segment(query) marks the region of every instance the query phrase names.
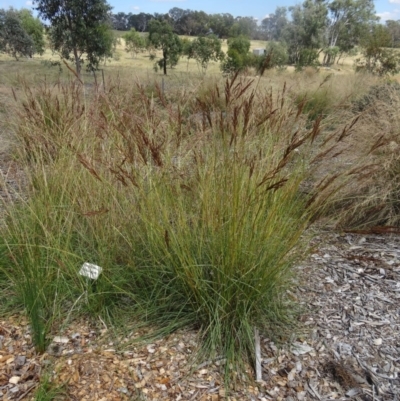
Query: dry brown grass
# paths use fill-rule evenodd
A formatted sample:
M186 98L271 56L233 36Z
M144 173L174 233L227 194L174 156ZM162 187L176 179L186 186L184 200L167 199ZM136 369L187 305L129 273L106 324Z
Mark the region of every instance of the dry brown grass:
M351 167L346 176L350 184L338 192L337 200L340 211L337 221L340 226L346 228L361 228L386 225L399 227L400 221L400 117L398 111L400 107L400 84L381 83L380 85L370 87L370 91L353 104L353 108L341 113L347 119L357 116L358 120L353 129L352 135L348 138L349 150L341 155L337 163ZM352 173L361 169L362 173L358 176Z

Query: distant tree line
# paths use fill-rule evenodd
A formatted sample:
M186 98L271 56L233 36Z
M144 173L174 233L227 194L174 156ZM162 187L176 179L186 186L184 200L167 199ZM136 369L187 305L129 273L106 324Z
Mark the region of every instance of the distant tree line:
M137 14L120 12L110 15L113 30L128 31L133 28L138 32L148 32L151 19L162 20L169 22L175 34L191 36L203 36L211 33L222 39L243 35L251 39L274 41L289 41L291 36L312 36L315 44L322 42L330 47L339 47L340 51L344 52L358 44L359 40L365 32L365 26L379 21L375 14L374 2L370 0L310 0L292 7L277 7L275 13L269 14L258 24L256 19L248 16L236 17L228 13L208 14L202 11L197 11L175 7L165 14L156 13L152 14L142 12ZM385 26L391 37L390 47L400 47L400 21L387 20Z
M196 11L174 7L167 14L123 13L111 14L111 22L114 29L121 30L133 30L137 32L150 32L154 21L161 21L168 26L172 33L179 35L206 37L210 35L220 39L228 39L229 48L223 69L227 70L256 66L260 69L270 68L290 64L300 68L307 65L319 65L322 56L324 65L330 65L341 60L345 56L361 50L363 55L358 64L358 68L365 68L371 71L381 73L389 71L396 72L399 60L396 52L390 49L400 47L400 21L387 20L384 25L380 23L375 11L373 0L306 0L302 3L291 7L277 7L276 11L263 19L259 25L253 17L233 17L230 13L218 14L208 14L202 11ZM269 41L264 58L255 58L243 50L247 47L242 44L249 39L260 39ZM183 45L182 50L184 55L191 57L190 51ZM382 70L376 70L383 65L387 66ZM218 60L223 60L219 55Z
M212 34L221 39L236 38L242 36L251 39L259 39L277 42L284 46L288 55L288 63L296 65L309 65L316 64L322 51L324 56L324 64L328 65L338 61L345 55L351 53L356 47L365 45L365 39L375 28L379 20L376 15L373 0L306 0L302 3L291 7L277 7L276 11L263 19L259 25L253 17L233 17L230 13L218 14L208 14L202 11L196 11L174 7L165 14L132 14L118 13L111 16L113 28L120 30L128 30L132 28L139 32L149 32L151 20L162 20L169 24L173 32L179 35L198 36L204 36ZM388 47L400 47L400 21L387 21L383 28L390 40L384 44ZM278 46L272 45L277 50Z
M175 33L179 35L198 36L203 36L207 34L212 33L220 38L226 38L244 35L252 39L262 39L262 32L257 24L257 20L252 17L235 17L228 13L216 14L208 14L202 11L185 10L174 6L168 13L164 14L154 13L156 14L140 13L136 14L120 12L115 14L111 14L111 23L114 30L128 31L132 28L139 32L148 32L151 20L162 20L168 22Z
M289 64L300 68L304 66L333 65L349 54L362 54L357 61L357 69L382 74L399 72L400 55L394 48L400 47L400 21L388 21L384 24L379 23L379 19L376 15L373 0L306 0L291 7L277 7L275 12L264 18L259 25L253 17L234 17L230 14L208 14L202 11L185 10L174 6L167 14L127 13L112 13L112 7L104 0L32 0L36 10L47 25L46 32L50 48L63 58L74 62L76 74L80 76L83 63L89 71L97 70L100 61L112 56L116 48L116 38L111 29L126 31L124 35L125 49L135 57L140 51L148 50L150 59L155 61L154 68L162 70L164 74L178 63L180 56L195 60L200 70L205 73L210 61L220 61L222 72L227 73L253 67L260 73L270 68L281 68ZM43 24L27 10L10 10L0 10L0 52L7 53L17 58L44 52ZM250 39L263 39L268 41L264 55L256 56L250 53ZM222 39L227 39L228 50L225 55L221 50Z

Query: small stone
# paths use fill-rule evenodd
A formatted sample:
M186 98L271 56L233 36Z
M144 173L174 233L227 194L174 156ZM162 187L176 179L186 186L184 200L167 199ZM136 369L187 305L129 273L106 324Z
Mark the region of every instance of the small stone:
M24 364L25 366L26 361L26 357L24 356L16 356L14 362L16 367L19 368L23 366Z
M296 356L308 353L314 350L314 349L306 344L294 343L292 348L291 351Z
M383 368L383 369L385 373L389 373L391 368L391 364L389 361Z
M59 336L55 336L53 340L54 343L65 344L69 342L69 338L67 337Z
M18 384L18 383L21 379L21 377L19 376L13 376L9 379L9 383L12 384Z
M118 387L118 391L122 393L127 394L129 393L128 389L125 387L120 387L119 389Z

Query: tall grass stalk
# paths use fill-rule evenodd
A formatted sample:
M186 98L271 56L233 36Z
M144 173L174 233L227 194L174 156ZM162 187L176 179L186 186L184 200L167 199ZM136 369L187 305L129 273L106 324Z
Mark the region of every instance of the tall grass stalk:
M309 173L310 160L331 155L333 147L325 151L316 139L320 132L319 119L309 129L301 108L289 102L285 86L277 92L254 89L256 83L237 77L197 91L197 96L187 92L164 94L156 84L149 90L143 83L128 87L117 81L108 85L108 92L87 94L74 84L25 90L25 99L17 103L15 129L21 144L19 157L27 173L26 201L11 206L4 238L12 266L1 266L9 275L34 322L38 322L36 344L41 350L46 337L45 319L61 322L62 316L85 312L112 314L114 308L127 310L131 318L173 331L180 327L191 326L200 329L204 351L211 354L222 353L227 357L226 372L229 378L230 368L252 360L255 326L265 334L288 338L296 323L296 307L290 302L286 290L293 285L292 276L294 263L304 257L306 242L302 235L330 183L324 185L318 194L304 192L303 184ZM104 268L95 291L89 292L88 302L77 307L77 300L87 288L77 272L83 261L93 262ZM332 140L340 143L340 132Z

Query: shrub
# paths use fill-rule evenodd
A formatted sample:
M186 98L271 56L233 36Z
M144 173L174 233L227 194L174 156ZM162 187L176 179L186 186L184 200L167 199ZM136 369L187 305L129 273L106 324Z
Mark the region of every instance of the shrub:
M266 53L265 57L268 58L268 68L282 68L288 64L289 57L287 47L283 44L279 42L275 42L271 41L272 42L268 42L266 49Z
M248 38L241 35L234 38L228 39L228 49L227 56L221 66L222 71L227 74L235 73L244 69L249 65L249 58L250 42Z
M319 64L318 57L319 59L319 51L316 49L310 49L304 48L299 51L298 58L296 65L296 69L301 69L306 66L318 66Z
M145 41L141 34L137 32L134 28L130 28L132 29L121 37L125 40L125 50L130 53L131 53L133 57L134 57L145 49L146 45Z
M371 29L371 31L362 39L363 57L356 60L356 71L361 71L365 70L373 74L376 74L382 76L395 74L400 71L400 55L396 49L390 49L391 36L390 35L387 27L378 24Z

